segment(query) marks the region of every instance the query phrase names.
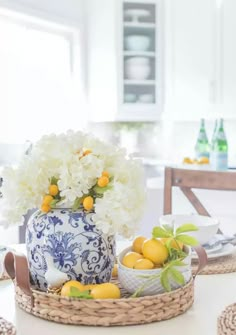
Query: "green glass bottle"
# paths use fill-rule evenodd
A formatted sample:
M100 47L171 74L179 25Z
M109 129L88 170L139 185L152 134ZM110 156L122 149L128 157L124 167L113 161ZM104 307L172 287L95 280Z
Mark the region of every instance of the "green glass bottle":
M212 150L213 149L217 134L217 127L218 123L216 119L215 122L214 129L210 145L210 149Z
M201 119L200 126L199 135L198 133L197 141L195 145L195 153L196 159L198 159L202 157L206 157L209 158L209 144L207 135L205 127L205 120L203 119Z
M219 125L219 126L217 130L214 142L212 147L211 154L211 167L216 170L227 170L228 166L228 144L224 129L224 120L220 118Z

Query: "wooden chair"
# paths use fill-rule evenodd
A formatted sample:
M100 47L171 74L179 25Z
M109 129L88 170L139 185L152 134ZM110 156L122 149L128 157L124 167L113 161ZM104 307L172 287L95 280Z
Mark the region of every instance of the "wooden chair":
M228 171L223 172L213 171L191 170L176 168L166 167L165 170L164 197L164 214L172 214L172 187L178 187L188 199L199 215L211 216L195 194L192 190L193 189L219 190L226 191L236 191L236 172Z

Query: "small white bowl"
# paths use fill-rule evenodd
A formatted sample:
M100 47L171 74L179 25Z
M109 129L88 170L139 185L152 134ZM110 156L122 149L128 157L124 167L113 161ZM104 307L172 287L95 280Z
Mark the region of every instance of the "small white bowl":
M150 45L150 39L148 36L142 35L130 35L125 37L125 49L129 51L146 51L149 49Z
M128 292L132 294L145 283L149 279L140 276L147 275L152 275L161 273L161 268L158 268L146 270L141 270L129 268L122 264L122 259L126 253L132 250L132 247L128 247L122 251L119 255L118 260L118 276L121 286L127 290ZM165 292L165 290L162 286L158 277L156 280L148 284L144 289L140 295L143 296L160 294ZM180 266L176 267L183 275L185 279L185 284L189 281L192 275L191 266L191 249L187 247L188 256L184 260L185 266ZM173 290L182 286L173 281L170 281L171 289Z
M124 96L124 101L127 103L132 103L136 102L137 99L136 94L130 93L126 93Z
M153 103L154 99L154 98L153 94L143 94L139 95L138 101L142 103Z
M138 65L138 66L143 65L150 65L150 61L149 57L141 57L133 56L135 57L130 57L125 60L125 64Z
M127 79L136 80L143 80L148 78L151 72L151 69L149 65L138 65L130 63L128 63L127 65L126 63L125 71L126 77Z
M220 223L218 219L206 216L202 216L197 214L183 215L178 215L170 214L168 215L164 215L159 218L160 225L174 225L174 228L176 228L182 225L182 224L191 223L197 226L198 227L198 231L190 232L185 233L196 238L201 245L205 244L216 234L219 227Z

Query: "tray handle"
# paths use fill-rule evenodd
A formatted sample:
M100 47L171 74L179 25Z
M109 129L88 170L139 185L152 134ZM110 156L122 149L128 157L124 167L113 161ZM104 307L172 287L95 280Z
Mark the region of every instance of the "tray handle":
M194 279L203 269L207 264L208 260L207 254L204 248L200 245L193 247L198 257L198 267L194 275L193 274Z
M30 287L30 278L27 259L25 255L20 253L12 252L7 252L4 259L4 266L7 273L11 279L16 281L16 285L27 295L31 297L33 296L32 291Z

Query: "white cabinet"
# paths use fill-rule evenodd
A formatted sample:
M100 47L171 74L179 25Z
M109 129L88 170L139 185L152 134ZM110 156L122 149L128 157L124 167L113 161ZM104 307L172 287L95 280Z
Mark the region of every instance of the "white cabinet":
M165 117L177 120L198 120L202 117L206 117L211 111L211 105L215 99L212 86L216 83L212 82L215 69L213 60L214 52L214 5L215 0L165 0L165 11L166 15L165 20L165 86Z
M235 18L236 8L236 0L165 0L165 102L164 117L174 120L198 120L202 117L209 119L214 119L220 117L227 119L236 119L236 113L236 42L235 38L236 22Z
M218 13L218 46L219 44L218 60L219 74L218 72L219 94L219 114L225 115L225 118L236 118L236 59L236 41L235 37L236 25L236 0L223 0L221 1L217 1L218 5L217 9Z
M159 120L162 107L162 88L163 76L161 63L162 61L162 12L160 0L99 0L88 0L88 16L87 28L88 38L87 42L88 46L88 85L90 117L92 121L142 121Z

